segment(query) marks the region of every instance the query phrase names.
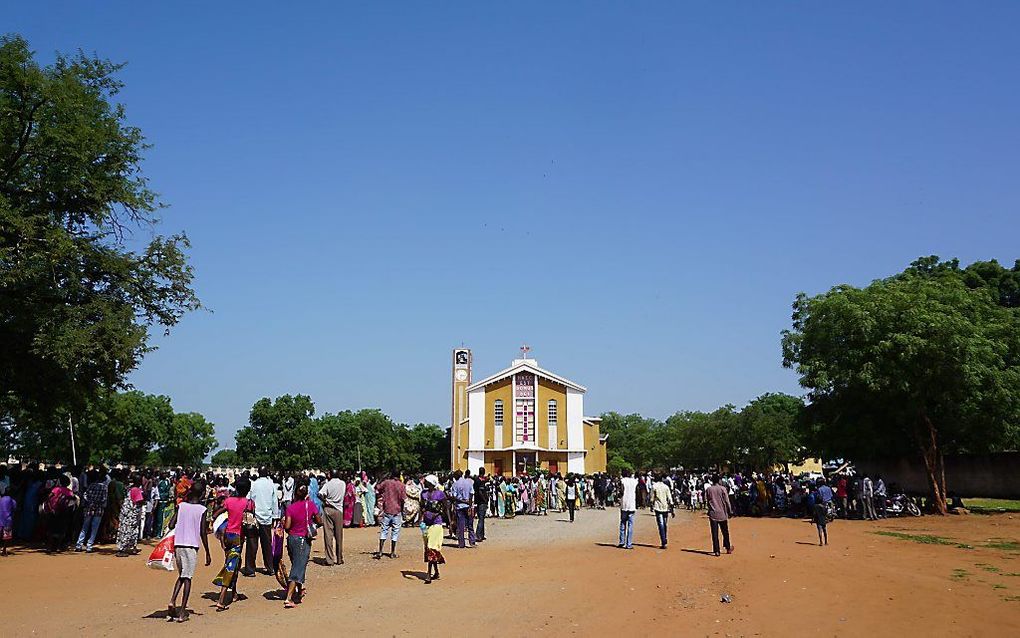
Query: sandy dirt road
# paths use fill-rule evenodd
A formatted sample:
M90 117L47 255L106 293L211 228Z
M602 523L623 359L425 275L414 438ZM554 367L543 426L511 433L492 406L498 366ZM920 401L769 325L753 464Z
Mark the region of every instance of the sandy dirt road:
M617 511L583 511L573 525L558 515L489 521L489 540L476 549L448 548L442 580L424 586L419 533L405 528L398 559L373 560L377 530L348 530L345 536L346 565L332 568L309 564L309 597L297 610L283 610L274 580L265 575L240 580L242 598L223 614L213 611L210 582L223 555L214 547L212 567L198 567L188 623L166 623L164 610L175 575L146 569L143 556L118 560L109 553L48 556L28 548L0 560L3 635L220 636L264 636L280 630L289 635L437 636L455 634L478 636L572 635L597 636L795 636L1020 636L1020 551L1005 541L1020 541L1020 517L982 516L885 520L877 523L837 521L830 526L830 546L818 548L812 524L788 519L735 519L732 523L735 554L717 558L709 555L708 524L703 514L682 512L671 521L669 550L660 550L653 516L638 512L634 551L616 549ZM879 534L875 531L936 535L966 546L927 544ZM719 600L724 592L733 598L728 605ZM321 558L321 542L312 557Z

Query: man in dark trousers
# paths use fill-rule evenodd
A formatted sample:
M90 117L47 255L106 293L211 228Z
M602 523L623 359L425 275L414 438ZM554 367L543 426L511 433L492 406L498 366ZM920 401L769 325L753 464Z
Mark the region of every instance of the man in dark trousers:
M731 545L728 527L728 519L733 515L730 503L728 490L720 484L722 478L717 474L712 477L712 485L705 489L705 496L711 528L714 556L720 556L719 534L720 528L723 536L723 544L728 554L733 554L733 546Z
M476 509L477 526L476 533L476 542L484 541L486 537L485 532L485 519L489 505L490 491L490 482L484 467L480 467L477 474L474 479L474 494Z

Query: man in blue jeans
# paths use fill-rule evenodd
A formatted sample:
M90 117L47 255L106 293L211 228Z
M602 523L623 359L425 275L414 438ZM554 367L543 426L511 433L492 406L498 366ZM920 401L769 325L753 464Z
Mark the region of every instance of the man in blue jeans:
M668 516L673 513L674 503L672 495L672 491L669 486L665 481L664 477L661 473L656 475L652 488L651 503L653 512L655 513L660 539L660 549L666 549L667 543L667 528Z
M402 524L402 516L403 508L406 497L406 490L404 484L395 477L400 475L396 472L390 472L385 479L376 486L377 499L380 504L382 511L381 527L378 550L374 556L375 560L381 558L385 541L390 539L390 550L389 557L392 559L397 557L395 550Z
M471 509L474 499L474 484L469 472L465 474L458 470L454 472L453 494L455 501L457 520L458 548L465 548L464 533L467 529L471 548L476 546L475 530L472 525Z
M83 525L76 544L75 551L80 552L84 550L88 553L92 553L96 537L101 523L108 497L108 485L97 470L90 470L87 474L89 487L86 492ZM83 547L87 538L87 548Z
M626 549L632 549L634 517L636 510L636 493L638 482L629 469L623 469L621 483L622 491L620 505L620 530L618 547Z

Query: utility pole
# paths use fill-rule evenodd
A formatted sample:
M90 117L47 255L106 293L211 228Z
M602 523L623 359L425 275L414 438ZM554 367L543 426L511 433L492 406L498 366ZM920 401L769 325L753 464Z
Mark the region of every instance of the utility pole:
M72 457L73 465L77 465L76 449L74 433L72 417L68 414L68 421L70 433L70 437L72 450Z

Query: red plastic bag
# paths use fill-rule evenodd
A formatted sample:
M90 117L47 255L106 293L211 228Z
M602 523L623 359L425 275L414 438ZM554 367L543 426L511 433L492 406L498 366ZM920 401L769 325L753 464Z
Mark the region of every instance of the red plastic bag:
M159 542L151 553L147 562L147 566L153 569L171 571L175 571L174 548L174 530L170 530Z

